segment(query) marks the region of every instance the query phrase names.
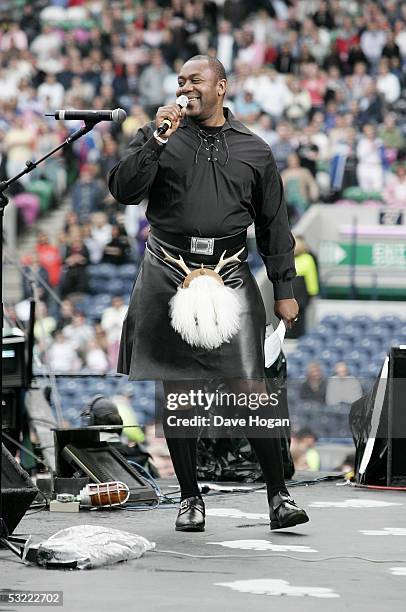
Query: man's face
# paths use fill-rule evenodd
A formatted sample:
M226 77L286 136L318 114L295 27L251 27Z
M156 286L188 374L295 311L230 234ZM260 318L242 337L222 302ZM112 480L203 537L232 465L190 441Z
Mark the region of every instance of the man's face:
M187 115L198 120L204 120L215 114L218 109L222 106L222 102L226 87L226 81L222 79L219 82L215 73L206 60L192 60L185 63L182 68L178 77L179 86L176 92L176 96L185 95L188 97L189 101L187 108Z

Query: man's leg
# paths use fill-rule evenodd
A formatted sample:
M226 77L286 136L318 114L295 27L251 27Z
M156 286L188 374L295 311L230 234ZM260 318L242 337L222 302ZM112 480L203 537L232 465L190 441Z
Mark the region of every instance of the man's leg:
M167 399L169 394L177 394L186 392L195 387L197 383L164 382L165 405L163 415L163 428L174 468L181 490L181 504L175 524L176 531L204 531L205 525L205 506L198 487L196 470L197 464L197 437L190 429L182 432L180 428L178 437L174 436L176 429L169 425L167 421L168 416L172 415L184 417L193 416L193 411L190 406L185 406L180 410L171 411L167 409L168 403Z
M267 488L268 500L271 503L271 499L281 491L287 492L284 475L280 439L279 437L259 438L250 436L248 439L256 455L262 471Z
M166 409L166 399L169 394L181 392L180 383L173 381L164 381L164 387L165 405L163 415L163 428L167 444L176 476L179 482L181 493L181 500L194 496L200 497L200 492L198 487L196 471L197 457L197 436L192 437L190 432L187 437L175 437L176 428L167 425L167 416L172 415L185 417L192 416L192 411L186 407L181 410L170 411Z
M271 529L277 529L292 526L309 521L305 511L298 507L290 496L285 484L282 455L279 430L275 429L269 429L265 427L264 432L258 430L247 437L259 461L267 488L267 493L270 511ZM244 381L234 381L230 384L235 394L246 393L247 403L247 416L250 412L249 401L250 394L254 394L258 398L260 394L270 394L264 380L248 380ZM261 416L276 417L267 408L268 414L261 414ZM272 435L263 436L263 432L268 433L272 431ZM261 408L256 412L261 413Z

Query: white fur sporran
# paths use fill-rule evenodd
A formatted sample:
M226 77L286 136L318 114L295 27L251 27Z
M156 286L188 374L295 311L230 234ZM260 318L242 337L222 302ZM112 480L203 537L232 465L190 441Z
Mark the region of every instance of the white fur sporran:
M240 330L240 320L241 306L236 290L219 283L214 277L203 275L192 280L187 288L180 286L170 302L170 314L172 327L190 345L207 349L214 349L229 341Z
M225 286L219 272L224 266L232 262L240 262L238 256L244 248L231 257L224 259L224 252L214 270L206 268L203 265L191 272L181 256L176 260L163 249L165 256L165 260L175 263L186 273L185 279L169 303L169 308L171 324L174 330L181 335L182 339L192 346L199 347L209 350L217 348L237 334L240 328L241 303L237 291L230 287Z

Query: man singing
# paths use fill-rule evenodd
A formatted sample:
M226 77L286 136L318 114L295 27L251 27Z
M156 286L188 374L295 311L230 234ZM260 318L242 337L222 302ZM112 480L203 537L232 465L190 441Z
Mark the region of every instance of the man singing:
M179 75L176 96L187 96L186 109L175 103L158 108L155 120L140 129L129 146L129 153L111 170L108 185L114 197L124 204L137 204L148 196L147 217L151 227L143 263L133 289L128 313L123 325L118 371L129 375L129 380L163 380L166 397L181 389L197 390L207 381L224 381L235 391L266 393L264 365L265 308L257 285L247 265L246 232L254 221L258 248L274 290L276 315L290 328L298 316L298 306L293 296L291 281L295 277L294 241L289 228L281 181L269 146L237 120L223 104L227 83L224 67L216 58L196 55L184 64ZM271 529L289 527L309 521L305 511L296 505L285 486L279 437L248 434L248 438L258 458L266 482L270 512ZM181 490L181 504L175 527L182 531L204 531L205 510L196 479L196 436L178 437L169 434L164 420L164 428L171 457ZM164 135L156 131L165 119L171 123Z

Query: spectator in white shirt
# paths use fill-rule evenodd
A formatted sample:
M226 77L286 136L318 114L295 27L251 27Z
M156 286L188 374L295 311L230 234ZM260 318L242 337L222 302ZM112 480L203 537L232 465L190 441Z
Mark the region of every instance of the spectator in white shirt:
M127 306L125 305L121 296L114 296L112 299L112 306L106 309L103 314L101 322L101 327L106 332L108 347L108 353L110 365L112 368L116 367L120 342L122 326L127 312Z
M358 183L363 191L381 191L383 186L382 148L382 142L376 138L374 125L366 124L363 128L364 135L359 140L356 151L358 160L357 171L357 177Z
M94 331L91 325L86 322L86 318L83 312L79 311L75 311L73 315L72 322L63 328L62 330L64 337L70 340L75 349L79 351L84 350L87 344L94 336Z
M79 358L75 348L71 341L64 337L62 331L58 330L53 333L53 343L47 351L45 357L45 362L51 367L53 371L62 372L76 372L80 370L81 366L81 361Z
M270 115L274 121L278 121L282 116L290 97L290 93L286 85L285 80L283 75L279 75L274 69L264 69L258 76L247 79L245 89L252 92L254 96L254 100L258 103L262 110Z
M386 34L383 30L379 29L375 21L369 21L366 29L361 36L360 43L361 48L371 65L373 72L375 72L378 63L381 57L382 50L386 42Z
M45 109L57 109L62 107L65 94L65 90L61 83L57 82L55 74L47 74L45 80L38 88L38 99L42 104Z
M103 251L105 246L109 243L112 237L112 226L108 222L106 214L101 212L96 213L92 214L91 219L92 223L91 230L91 238L96 241L97 244Z
M232 27L229 21L224 20L219 23L216 44L216 56L222 63L227 73L232 70L233 62L235 51L235 41L232 32Z
M388 104L392 104L398 100L400 96L401 91L400 84L398 77L394 74L389 71L388 61L385 59L379 63L379 67L377 81L377 89L383 96L385 100Z
M93 372L100 374L104 374L108 372L109 368L109 362L106 354L94 338L87 343L86 348L85 363L86 367Z
M62 45L62 39L53 29L51 25L44 25L41 34L35 37L30 47L31 52L36 56L39 61L43 62L54 52L59 52Z
M350 90L352 97L357 100L361 99L364 95L366 89L371 81L371 77L367 73L367 67L365 62L356 62L354 66L354 70L353 74L350 78L351 85Z

